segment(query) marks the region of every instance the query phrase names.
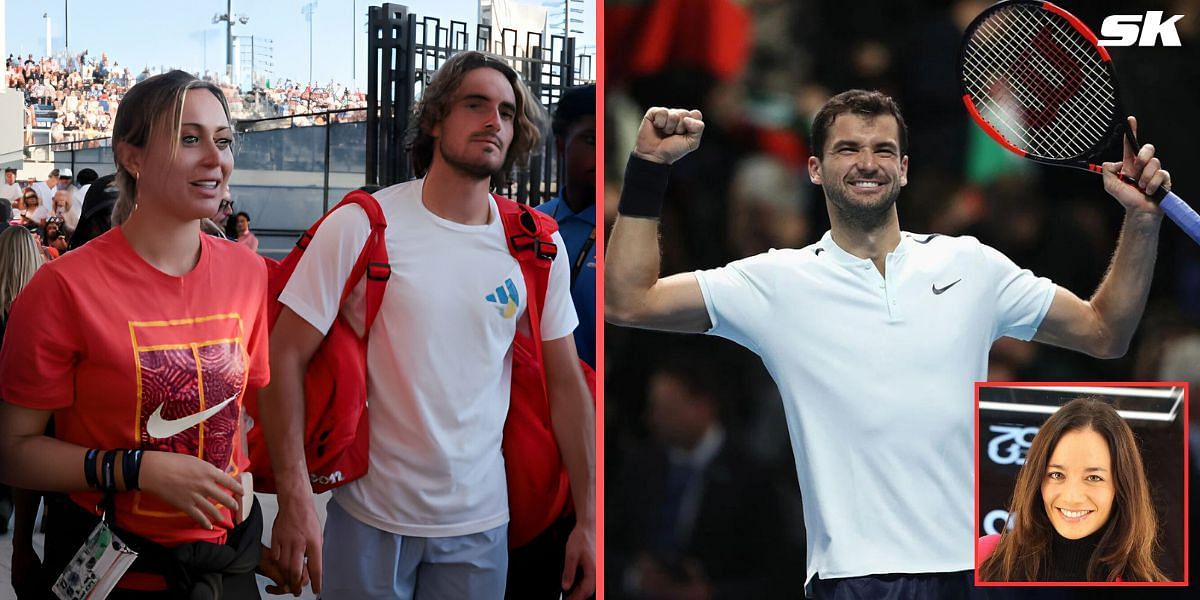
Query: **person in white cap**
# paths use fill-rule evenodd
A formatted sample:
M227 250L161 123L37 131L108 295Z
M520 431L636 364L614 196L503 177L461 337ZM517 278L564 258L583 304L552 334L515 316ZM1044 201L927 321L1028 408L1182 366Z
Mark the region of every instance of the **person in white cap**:
M74 187L73 184L73 171L69 168L60 169L59 171L58 189L73 191Z

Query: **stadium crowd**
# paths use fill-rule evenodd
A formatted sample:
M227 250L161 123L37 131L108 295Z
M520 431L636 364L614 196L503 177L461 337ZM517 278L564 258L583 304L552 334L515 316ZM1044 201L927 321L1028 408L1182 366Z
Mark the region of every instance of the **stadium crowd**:
M156 73L148 66L139 71L121 65L104 52L97 58L86 50L78 53L43 57L8 55L5 67L8 87L21 91L25 96L24 144L88 141L110 136L114 117L121 101L129 87ZM218 82L229 101L232 116L238 120L298 116L290 122L292 126L322 125L329 121L348 122L365 120L365 111L366 101L364 93L333 82L317 87L287 80L276 84L267 79L246 92L210 77L210 81ZM35 130L48 131L48 140L35 138ZM331 115L306 115L331 111L349 111Z

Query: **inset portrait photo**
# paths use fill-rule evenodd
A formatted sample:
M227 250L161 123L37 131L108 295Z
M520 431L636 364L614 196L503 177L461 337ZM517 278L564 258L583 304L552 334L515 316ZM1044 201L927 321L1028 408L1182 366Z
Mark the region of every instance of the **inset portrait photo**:
M976 586L1039 585L1184 586L1187 536L1187 384L1179 382L1109 383L1043 383L997 382L976 384Z

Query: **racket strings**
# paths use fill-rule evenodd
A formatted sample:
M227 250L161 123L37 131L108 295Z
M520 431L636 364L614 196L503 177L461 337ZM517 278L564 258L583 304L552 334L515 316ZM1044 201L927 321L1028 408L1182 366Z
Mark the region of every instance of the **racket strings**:
M1106 136L1116 108L1115 90L1108 72L1096 50L1087 39L1056 15L1035 7L1016 5L992 13L975 28L965 50L962 68L964 86L982 117L1010 142L1032 155L1061 159L1079 157L1094 150Z
M1091 144L1079 142L1080 136L1092 138L1103 135L1104 123L1087 117L1095 107L1081 108L1075 100L1086 80L1093 89L1084 91L1085 96L1096 96L1095 72L1084 78L1080 68L1087 62L1078 62L1079 48L1072 48L1076 56L1069 56L1051 36L1049 27L1025 17L1023 35L1016 37L1030 41L1024 49L1009 48L1006 64L1011 65L1008 76L992 83L988 91L991 97L1001 97L1003 102L992 102L988 107L992 117L1005 125L1011 135L1037 154L1052 154L1056 152L1077 155L1089 149ZM1063 31L1054 32L1063 38ZM1083 132L1071 131L1083 127Z

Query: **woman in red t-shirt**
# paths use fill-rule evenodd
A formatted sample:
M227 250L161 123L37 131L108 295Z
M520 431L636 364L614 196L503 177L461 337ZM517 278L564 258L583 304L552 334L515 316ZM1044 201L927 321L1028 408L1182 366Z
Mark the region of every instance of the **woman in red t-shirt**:
M104 515L120 538L142 553L111 596L192 597L203 587L226 598L259 597L253 571L259 559L261 518L243 474L248 466L243 440L242 394L249 387L261 387L268 382L265 264L243 246L201 234L201 220L216 213L233 168L232 133L227 105L219 89L180 70L147 79L130 90L117 116L112 139L120 196L113 213L114 228L41 269L14 303L0 364L0 479L14 486L68 493L69 499L49 510L46 545L47 574L55 578ZM32 318L54 305L59 319ZM43 433L53 412L55 438ZM232 278L242 283L234 290L220 284Z

